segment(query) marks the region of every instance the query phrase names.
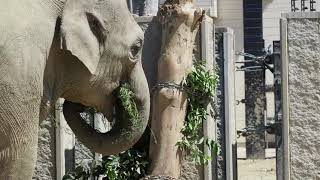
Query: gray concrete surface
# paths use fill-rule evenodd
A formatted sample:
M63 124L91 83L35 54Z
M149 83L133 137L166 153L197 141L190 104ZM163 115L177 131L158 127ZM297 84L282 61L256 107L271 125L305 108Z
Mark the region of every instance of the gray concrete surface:
M51 118L48 118L48 119L42 122L39 129L38 148L38 154L36 168L35 167L34 175L33 179L40 180L55 180L56 175L55 150L55 130L54 123Z
M290 174L292 180L316 180L320 179L320 109L320 33L319 29L320 25L320 13L299 13L301 16L289 14L288 24L287 28L288 32L288 83L289 121L289 140L290 162Z
M264 159L252 160L250 159L238 160L238 180L276 180L276 171L275 166L276 168L276 162L275 158L271 158L273 159Z

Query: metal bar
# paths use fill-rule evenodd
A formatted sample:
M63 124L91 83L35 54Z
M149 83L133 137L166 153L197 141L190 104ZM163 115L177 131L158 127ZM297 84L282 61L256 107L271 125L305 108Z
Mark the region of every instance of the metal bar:
M316 11L316 10L315 6L316 2L315 0L310 0L310 11Z
M267 132L266 130L268 129L265 129L264 134L265 148L268 149ZM264 113L264 126L267 127L268 126L267 119L267 112L265 108Z
M296 1L298 0L291 0L291 11L294 12L298 10L300 9L296 7Z
M274 119L275 123L279 123L283 121L282 120L278 115L282 113L281 106L281 66L280 41L275 41L273 42L274 62L274 72L275 70L274 77L274 94L275 112ZM283 180L283 158L282 154L283 150L282 148L283 144L282 139L281 132L277 132L275 137L276 147L276 170L277 180Z
M257 56L247 53L241 52L237 52L236 55L239 55L252 58L252 59L256 59L257 57Z
M293 0L291 0L291 11L294 12L295 12L295 1Z
M303 12L308 9L305 4L305 1L307 0L301 0L301 11Z
M288 86L288 49L287 45L288 39L287 19L282 18L284 19L280 19L281 45L281 57L282 67L281 71L282 73L281 77L282 87L281 91L282 109L283 126L282 130L283 146L282 145L283 150L282 154L283 158L283 180L290 180L290 164L289 137L289 107Z
M264 71L266 69L262 69L250 70L245 70L241 69L239 70L235 70L238 71L242 71L249 72L253 72Z
M243 61L238 61L235 63L245 63L256 62L256 60L247 60Z
M254 67L238 67L237 66L236 71L240 71L253 70L264 70L266 69L260 66L256 66Z
M129 2L128 3L130 12L133 13L133 4L132 0L128 0Z
M244 69L264 69L263 66L248 66L250 67L241 68Z

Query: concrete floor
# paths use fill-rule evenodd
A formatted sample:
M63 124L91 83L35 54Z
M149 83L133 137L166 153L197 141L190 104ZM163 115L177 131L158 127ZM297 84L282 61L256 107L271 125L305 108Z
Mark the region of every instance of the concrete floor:
M274 148L267 148L269 149L265 149L265 157L268 159L272 158L276 158L276 149ZM238 147L237 150L237 158L240 159L246 159L246 149L243 147Z
M245 160L239 159L238 162L238 180L276 180L276 160L277 159L273 158L272 159L254 160Z

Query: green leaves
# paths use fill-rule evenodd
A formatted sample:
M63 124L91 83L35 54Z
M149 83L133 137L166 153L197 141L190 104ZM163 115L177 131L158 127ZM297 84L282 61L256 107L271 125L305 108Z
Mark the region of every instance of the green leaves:
M82 166L78 166L74 171L70 172L69 172L61 179L64 180L74 180L82 178L84 180L85 180L89 179L90 175L90 172L83 167Z
M79 166L76 168L74 172L70 172L63 177L63 180L73 180L82 178L87 179L92 176L97 177L102 176L104 180L122 180L135 179L139 179L145 176L146 174L148 164L147 158L147 154L144 150L144 153L134 149L131 149L118 155L113 155L103 158L102 164L97 166L93 167L91 171L86 171L83 167Z
M218 81L218 76L211 71L206 69L205 65L202 64L202 63L198 63L193 66L193 68L192 73L189 74L185 80L184 79L183 85L190 89L195 93L198 94L198 98L210 98L214 97L215 93L215 89Z
M146 174L148 162L147 160L147 156L146 152L140 152L134 149L132 149L120 154L118 155L120 156L114 156L113 159L104 161L105 164L109 164L109 162L114 162L114 158L117 158L116 162L118 162L116 164L112 164L108 165L106 169L107 169L109 173L111 171L115 172L116 176L112 176L113 177L117 180L138 179L144 177ZM107 177L111 180L111 177L110 178L108 174Z
M205 144L211 151L213 155L217 154L218 150L218 144L213 141L200 136L203 123L206 119L208 114L206 107L209 100L213 99L218 80L218 76L211 71L206 69L204 65L200 63L194 65L192 73L190 73L184 81L183 86L187 88L189 93L188 102L187 113L184 125L184 127L181 132L185 136L177 144L181 149L187 151L191 156L194 162L199 165L202 164L207 164L211 159L211 155L206 154L198 147L204 147Z
M133 125L133 128L142 128L138 111L138 109L134 100L134 94L132 90L130 88L129 84L123 84L120 88L118 95L119 100L120 98L121 104L127 114L129 119Z

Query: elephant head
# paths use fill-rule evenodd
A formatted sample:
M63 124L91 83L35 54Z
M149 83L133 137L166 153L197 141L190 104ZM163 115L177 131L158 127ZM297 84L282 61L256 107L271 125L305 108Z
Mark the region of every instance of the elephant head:
M143 33L128 10L127 5L125 0L67 0L64 7L62 15L62 21L59 34L62 49L70 54L84 68L85 73L81 73L81 79L77 74L72 81L81 81L70 86L62 95L66 100L63 106L63 112L67 122L79 140L83 142L86 146L104 155L115 154L128 149L140 138L148 122L150 101L148 84L142 67L141 58L141 51L143 43ZM141 128L138 128L120 115L115 117L111 117L115 105L113 95L113 91L118 88L122 81L129 84L134 94L134 99L139 111ZM117 127L106 133L98 132L85 123L80 114L87 106L94 107L99 111L105 114L109 118L116 119ZM116 114L122 112L116 110Z

